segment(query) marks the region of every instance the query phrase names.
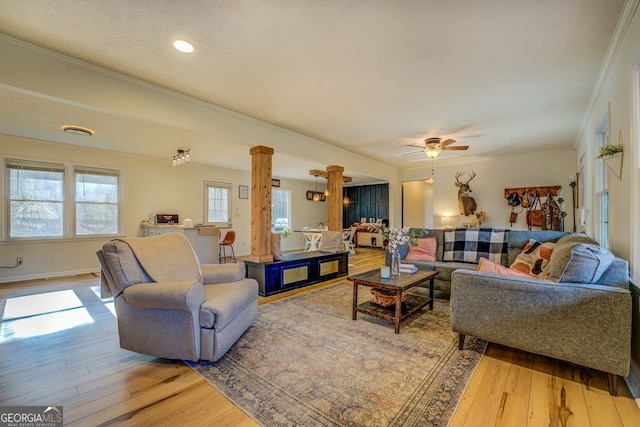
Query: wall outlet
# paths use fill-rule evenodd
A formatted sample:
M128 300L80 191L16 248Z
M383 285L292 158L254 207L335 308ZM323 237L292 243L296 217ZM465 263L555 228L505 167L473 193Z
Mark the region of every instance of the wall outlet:
M24 263L24 257L20 257L22 256L18 257L17 258L17 264L20 265Z

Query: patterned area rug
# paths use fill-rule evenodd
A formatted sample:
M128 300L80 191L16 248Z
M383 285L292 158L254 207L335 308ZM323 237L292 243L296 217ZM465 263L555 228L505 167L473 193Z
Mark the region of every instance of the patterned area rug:
M446 426L466 386L486 347L486 342L468 337L463 351L457 351L457 335L450 330L448 300L436 300L433 312L426 307L402 323L400 334L395 334L391 322L359 313L357 321L351 320L352 282L344 281L328 287L264 305L259 308L257 321L219 362L187 363L244 411L264 426ZM364 302L368 297L368 288L360 287L360 294Z

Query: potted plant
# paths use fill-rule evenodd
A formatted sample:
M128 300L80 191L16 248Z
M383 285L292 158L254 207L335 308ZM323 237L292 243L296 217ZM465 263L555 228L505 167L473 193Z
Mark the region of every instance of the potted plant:
M608 167L620 181L621 177L622 164L623 146L620 134L620 142L617 144L607 144L601 147L599 153L600 154L596 157L602 159L606 163Z
M600 148L598 158L603 158L607 157L612 156L619 153L621 154L623 151L623 145L621 144L606 144Z

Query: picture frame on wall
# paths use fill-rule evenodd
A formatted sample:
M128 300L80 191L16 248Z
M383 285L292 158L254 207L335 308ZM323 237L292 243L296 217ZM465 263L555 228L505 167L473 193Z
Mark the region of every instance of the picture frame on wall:
M242 199L248 199L248 186L244 185L239 185L239 198Z

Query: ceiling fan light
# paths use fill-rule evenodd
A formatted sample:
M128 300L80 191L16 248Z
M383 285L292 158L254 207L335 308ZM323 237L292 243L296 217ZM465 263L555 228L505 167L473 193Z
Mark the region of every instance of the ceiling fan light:
M436 148L425 148L424 152L427 157L431 159L438 157L438 154L439 156L441 150Z

